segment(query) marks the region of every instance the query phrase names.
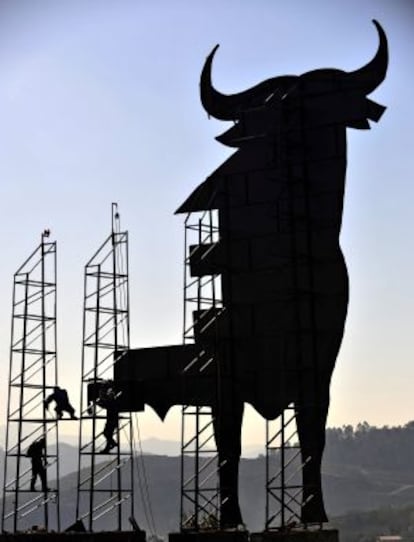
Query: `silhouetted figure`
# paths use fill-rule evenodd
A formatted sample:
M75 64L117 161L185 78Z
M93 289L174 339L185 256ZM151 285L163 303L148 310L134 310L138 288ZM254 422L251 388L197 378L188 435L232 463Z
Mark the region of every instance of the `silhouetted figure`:
M78 419L75 415L75 410L69 401L68 394L66 390L56 386L54 389L53 393L48 396L45 400L45 407L48 408L49 404L54 400L56 404L55 409L58 419L61 419L63 416L63 412L67 412L70 416L71 419Z
M108 453L114 448L118 445L113 436L118 426L119 415L118 402L117 400L121 393L116 393L112 387L106 389L102 389L96 402L96 403L107 411L106 422L104 427L103 434L106 439L106 444L104 449L99 453L103 454Z
M129 401L140 409L142 403L149 404L164 419L169 407L179 404L211 405L218 454L220 495L220 528L234 528L243 523L239 505L238 480L244 403L249 403L267 420L276 419L293 402L301 453L303 484L301 519L304 524L327 522L322 492L321 464L325 443L325 427L330 398L330 382L343 335L348 303L348 277L340 240L347 159L346 134L347 128L370 129L370 121L378 122L386 108L367 97L385 80L388 62L387 38L380 24L374 20L379 39L378 51L364 66L349 72L333 68L313 70L299 75L284 75L273 77L237 94L225 95L213 87L211 71L216 46L205 62L200 81L201 101L208 115L233 124L216 140L235 150L186 200L176 212L184 214L214 210L217 214L219 242L203 241L190 247L190 275L205 281L221 275L221 307L193 311L194 343L136 350L118 360L115 366L115 384L121 388L123 381L138 392L130 394ZM189 369L198 360L206 365L197 374Z
M42 491L46 492L48 490L47 486L46 475L45 454L46 450L46 442L45 437L41 437L33 442L29 447L27 451L26 456L31 458L32 466L32 477L30 487L30 491L36 491L35 486L36 481L38 476L40 477L42 487Z

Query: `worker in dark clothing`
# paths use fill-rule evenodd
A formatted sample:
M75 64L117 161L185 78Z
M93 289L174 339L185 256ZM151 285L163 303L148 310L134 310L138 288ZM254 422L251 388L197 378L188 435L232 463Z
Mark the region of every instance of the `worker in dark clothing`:
M61 419L63 416L63 412L67 412L70 416L71 419L78 419L75 415L75 410L70 403L69 400L67 391L57 386L53 387L53 393L46 398L44 403L47 410L49 405L54 400L56 404L55 409L58 419Z
M40 479L42 487L42 491L48 491L46 477L45 455L46 449L46 441L44 436L32 442L27 451L26 455L31 458L32 468L32 475L30 487L30 491L36 491L35 486L38 475Z
M106 422L104 427L103 434L106 439L106 444L104 449L99 453L105 454L118 445L113 436L118 427L119 416L118 403L118 399L121 394L120 393L116 393L112 387L106 389L102 389L96 402L96 403L107 411L106 418Z

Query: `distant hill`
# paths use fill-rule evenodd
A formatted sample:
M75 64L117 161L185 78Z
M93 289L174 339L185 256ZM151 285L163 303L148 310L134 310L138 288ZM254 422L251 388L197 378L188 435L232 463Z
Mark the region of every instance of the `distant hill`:
M323 466L323 481L328 513L334 524L341 527L341 542L357 542L365 532L368 537L364 542L370 542L372 535L394 533L399 524L396 520L398 513L392 514L396 510L401 510L401 517L406 519L402 527L407 530L409 521L414 525L414 422L401 427L390 427L376 428L364 423L354 428L350 426L328 429L326 450ZM177 442L164 447L166 454L147 454L143 457L153 512L157 526L157 532L163 535L178 528L178 521L180 490L180 457L166 455L177 447ZM262 530L264 525L265 497L265 457L243 458L240 467L240 498L245 520L250 530ZM76 493L76 473L69 470L77 470L77 452L75 448L65 444L60 447L65 466L61 472L69 473L61 479L61 499L62 525L66 526L73 522ZM146 521L137 477L136 482L136 517L139 524L146 528ZM164 442L154 439L143 445L144 450L162 449ZM103 518L102 528L106 525ZM1 476L3 471L0 465Z
M181 443L177 441L159 439L153 437L148 439L143 440L141 445L144 454L166 455L171 456L176 456L181 454ZM253 458L265 452L265 445L244 445L242 453L243 457Z

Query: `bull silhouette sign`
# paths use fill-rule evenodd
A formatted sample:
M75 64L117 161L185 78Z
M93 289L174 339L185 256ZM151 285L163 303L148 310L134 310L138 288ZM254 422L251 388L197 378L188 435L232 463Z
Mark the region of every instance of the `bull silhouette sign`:
M330 381L342 339L348 304L348 275L339 240L341 227L346 167L346 128L370 129L369 121L378 121L386 108L367 98L385 79L388 61L387 39L379 23L374 21L379 39L378 50L370 62L355 71L347 72L336 69L319 69L296 76L291 75L272 78L238 94L224 95L214 88L211 78L212 63L217 47L209 55L202 70L200 86L202 104L209 115L224 121L233 121L232 127L216 139L237 150L192 193L176 212L181 214L216 209L220 240L212 247L197 246L201 259L192 258L192 276L221 275L223 308L214 319L214 326L198 326L193 344L188 344L131 350L115 365L115 382L124 392L124 410L140 410L148 403L162 418L174 404L210 405L213 413L215 437L219 456L220 524L222 528L234 527L242 523L238 497L238 469L241 451L241 431L244 403L249 403L266 419L276 419L288 405L294 405L303 465L303 499L301 518L304 523L321 523L327 521L321 486L321 461L325 443L325 424L328 411ZM220 385L216 386L216 374L213 369L196 375L182 370L200 351L214 357L220 369Z

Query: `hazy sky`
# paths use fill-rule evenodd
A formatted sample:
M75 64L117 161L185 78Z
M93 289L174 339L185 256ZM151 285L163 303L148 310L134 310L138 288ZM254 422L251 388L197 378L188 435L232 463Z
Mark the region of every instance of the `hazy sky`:
M390 64L387 79L371 97L388 108L380 122L369 131L348 130L348 171L341 242L349 268L351 295L346 331L333 382L329 425L339 425L367 420L371 424L402 424L414 418L413 309L414 305L413 178L414 3L408 0L282 1L274 0L153 1L0 0L0 244L3 262L0 271L0 361L3 372L0 391L5 398L10 338L12 275L40 240L41 231L48 226L58 243L60 384L69 389L76 405L80 379L83 266L110 230L110 202L119 202L123 227L130 231L131 341L133 347L180 343L182 329L183 217L172 214L189 193L232 152L214 140L228 125L208 118L200 105L198 93L199 74L206 56L215 44L220 42L213 73L216 86L224 92L236 92L272 76L330 67L353 71L371 59L377 48L377 34L371 20L377 18L387 33L390 50ZM178 438L178 413L170 415L163 426L151 412L141 416L142 435ZM258 419L250 410L246 418L246 442L261 442ZM5 400L1 401L0 422L5 423ZM66 425L65 431L76 432L76 423Z

